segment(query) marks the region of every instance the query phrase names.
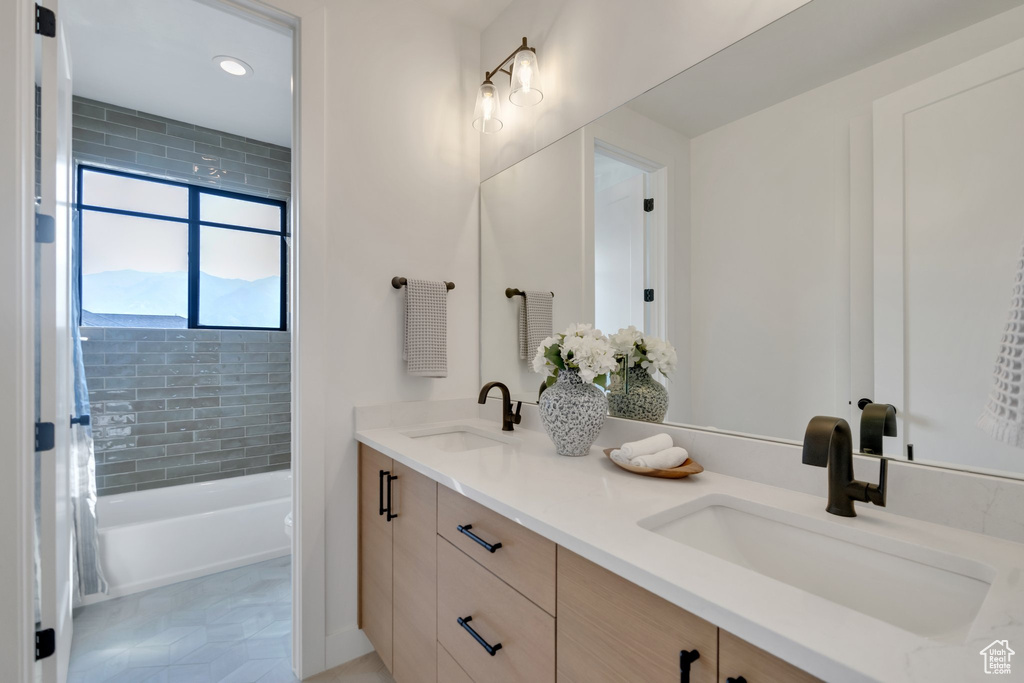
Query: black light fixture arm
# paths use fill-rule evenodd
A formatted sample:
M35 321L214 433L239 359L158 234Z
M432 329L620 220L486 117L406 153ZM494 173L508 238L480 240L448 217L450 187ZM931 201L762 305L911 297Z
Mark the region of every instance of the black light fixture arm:
M511 81L512 73L511 69L505 69L504 67L511 62L518 53L523 50L529 50L536 53L536 49L529 47L527 37L523 37L521 46L520 46L500 63L495 69L487 72L486 71L485 82L490 82L492 77L497 73L500 72L507 74Z

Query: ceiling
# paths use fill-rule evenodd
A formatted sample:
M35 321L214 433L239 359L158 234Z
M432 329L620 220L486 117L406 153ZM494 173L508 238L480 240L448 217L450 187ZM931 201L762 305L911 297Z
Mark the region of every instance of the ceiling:
M420 0L421 3L450 18L478 29L482 30L492 23L513 0Z
M291 146L291 80L292 42L290 32L269 23L262 24L197 0L68 0L62 4L63 18L69 36L74 94L112 104L284 146ZM243 77L229 76L211 60L219 54L237 57L252 66L253 74Z
M631 101L627 106L654 120L691 138L827 83L1024 4L1024 0L815 0Z

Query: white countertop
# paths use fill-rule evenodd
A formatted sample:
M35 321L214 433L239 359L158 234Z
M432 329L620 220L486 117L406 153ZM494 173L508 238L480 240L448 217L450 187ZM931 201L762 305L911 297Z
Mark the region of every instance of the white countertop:
M450 424L466 425L515 439L518 443L464 452L444 452L404 435L412 426L357 431L357 440L677 605L826 681L952 682L992 680L984 672L980 650L995 640L1006 640L1021 653L1012 674L999 679L1024 681L1024 545L888 513L874 506L857 504L858 517L844 518L826 514L824 496L814 496L711 472L676 481L638 476L619 469L603 455L600 443L584 458L560 457L545 434L523 429L504 434L496 423L479 419L461 419ZM833 524L867 531L898 541L970 559L994 569L992 586L965 643L936 642L641 528L638 520L711 494L725 495Z

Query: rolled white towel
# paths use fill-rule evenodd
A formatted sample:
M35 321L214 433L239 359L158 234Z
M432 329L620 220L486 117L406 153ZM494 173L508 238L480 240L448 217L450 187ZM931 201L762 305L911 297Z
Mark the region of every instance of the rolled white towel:
M630 461L630 465L660 469L672 469L681 465L688 459L688 453L684 448L678 447L672 447L652 454L636 457Z
M640 440L623 444L620 448L612 451L611 455L614 459L617 456L630 460L640 456L653 454L663 450L673 447L672 437L667 434L663 433Z

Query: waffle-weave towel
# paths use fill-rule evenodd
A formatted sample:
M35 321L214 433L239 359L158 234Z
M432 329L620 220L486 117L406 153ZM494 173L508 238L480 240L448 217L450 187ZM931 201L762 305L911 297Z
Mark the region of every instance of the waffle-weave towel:
M1022 243L1016 269L1015 278L1008 317L1002 337L994 371L993 384L987 404L976 425L998 440L1019 448L1024 448L1024 243Z
M519 322L519 335L520 359L532 361L541 342L552 335L552 309L553 299L550 291L526 291L520 307Z
M424 377L441 378L447 377L447 333L446 312L447 288L444 281L432 281L408 279L406 287L406 305L404 351L403 356L407 363L407 372L411 375Z

